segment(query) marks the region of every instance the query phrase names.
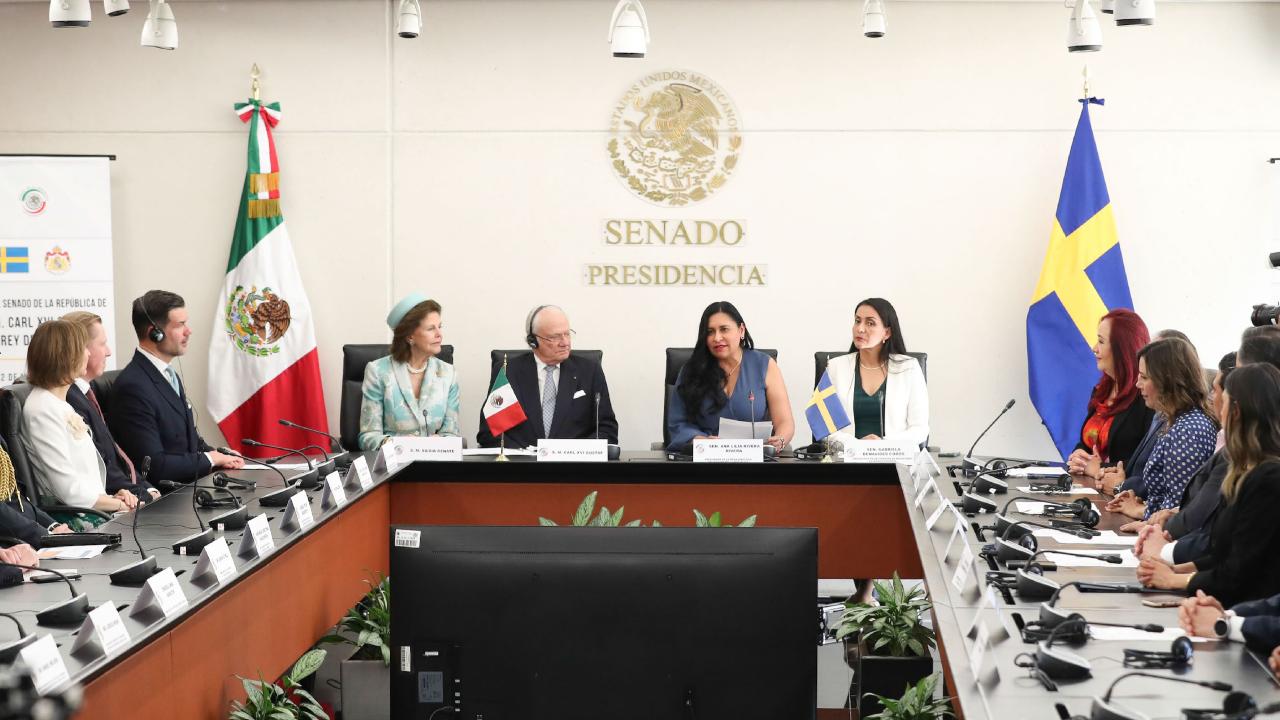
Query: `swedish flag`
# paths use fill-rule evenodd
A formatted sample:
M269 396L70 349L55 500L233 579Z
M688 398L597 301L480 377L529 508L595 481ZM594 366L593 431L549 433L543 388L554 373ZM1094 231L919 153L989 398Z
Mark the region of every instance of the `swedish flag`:
M1100 377L1092 350L1100 318L1112 309L1133 307L1115 224L1088 112L1090 103L1102 105L1101 99L1091 98L1084 100L1070 151L1048 249L1027 316L1027 341L1030 397L1063 458L1068 456L1077 443L1092 389Z
M25 273L29 272L29 252L27 247L0 246L0 274Z
M836 393L828 373L824 372L805 410L805 414L811 428L814 441L820 441L835 432L849 426L851 423Z

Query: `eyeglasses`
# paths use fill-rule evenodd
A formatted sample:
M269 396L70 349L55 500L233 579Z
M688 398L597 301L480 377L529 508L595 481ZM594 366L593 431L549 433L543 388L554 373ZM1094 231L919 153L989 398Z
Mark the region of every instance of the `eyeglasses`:
M566 332L548 336L534 335L540 340L551 343L558 342L569 342L577 333L571 329Z

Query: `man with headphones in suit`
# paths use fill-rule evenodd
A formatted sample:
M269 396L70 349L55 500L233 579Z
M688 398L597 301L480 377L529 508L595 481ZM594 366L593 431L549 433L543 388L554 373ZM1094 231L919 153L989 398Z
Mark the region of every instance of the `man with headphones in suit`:
M507 379L527 417L526 421L505 432L505 446L520 448L536 445L538 438L577 439L605 438L611 445L618 443L618 426L611 404L604 372L597 362L571 353L573 333L564 310L551 304L535 307L528 315L525 323L526 343L533 351L508 358ZM481 447L497 447L500 440L490 433L482 413L477 441ZM490 376L495 376L499 368L495 366Z
M129 364L121 372L115 383L108 424L115 439L136 466L141 466L145 457L151 457L150 480L190 481L207 474L214 468L233 469L243 467L244 459L216 451L201 438L197 430L194 413L181 378L171 365L175 358L185 354L191 333L184 299L171 292L152 290L135 300L132 306L132 323L138 338L138 348Z

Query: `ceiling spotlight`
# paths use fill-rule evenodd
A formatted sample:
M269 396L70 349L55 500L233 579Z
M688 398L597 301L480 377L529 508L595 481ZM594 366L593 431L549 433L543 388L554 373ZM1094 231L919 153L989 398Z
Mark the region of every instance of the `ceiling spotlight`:
M419 0L402 0L400 5L399 12L398 35L402 38L417 38L421 29L421 9Z
M103 0L104 9L107 15L113 17L122 15L128 12L130 8L128 0Z
M613 12L608 39L610 43L613 57L644 58L650 38L647 19L643 8L639 0L619 0Z
M1092 52L1101 50L1102 44L1102 37L1099 22L1088 0L1076 0L1068 25L1067 44L1069 52Z
M1115 0L1115 21L1118 26L1135 25L1153 25L1155 18L1155 0Z
M78 27L88 27L91 21L91 12L89 0L50 0L49 20L53 28Z
M865 37L874 38L884 37L886 30L886 18L883 0L865 0L863 11L863 29Z
M150 0L149 12L143 27L141 38L141 46L170 50L176 49L178 42L178 32L175 18L170 5L163 0Z
M1116 0L1102 0L1099 4L1099 10L1105 14L1114 14L1116 4Z

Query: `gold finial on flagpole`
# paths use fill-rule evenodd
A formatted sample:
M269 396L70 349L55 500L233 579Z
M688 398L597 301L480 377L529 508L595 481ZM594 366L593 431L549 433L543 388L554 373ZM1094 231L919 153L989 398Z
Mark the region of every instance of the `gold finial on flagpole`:
M252 99L256 101L260 101L260 80L261 72L259 67L255 62L251 68L250 74L251 82L251 89Z
M1090 77L1088 64L1086 63L1082 69L1083 85L1083 98L1087 100L1090 96Z

